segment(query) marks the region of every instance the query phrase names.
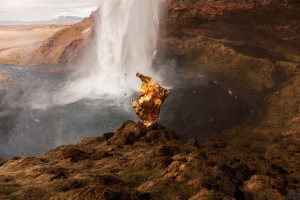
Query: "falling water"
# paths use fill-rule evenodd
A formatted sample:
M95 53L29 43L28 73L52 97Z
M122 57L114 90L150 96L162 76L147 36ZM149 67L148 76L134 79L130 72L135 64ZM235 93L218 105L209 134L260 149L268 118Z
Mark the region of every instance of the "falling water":
M71 84L70 91L65 93L64 100L69 98L78 99L105 94L114 95L122 95L127 94L139 88L140 84L139 80L135 76L136 72L138 71L147 75L154 76L156 81L160 79L152 68L152 61L156 51L156 46L158 34L159 20L159 16L163 0L101 0L99 10L96 14L96 22L95 26L96 44L96 56L91 63L91 60L83 63L90 63L88 67L82 65L81 70L84 68L89 72Z

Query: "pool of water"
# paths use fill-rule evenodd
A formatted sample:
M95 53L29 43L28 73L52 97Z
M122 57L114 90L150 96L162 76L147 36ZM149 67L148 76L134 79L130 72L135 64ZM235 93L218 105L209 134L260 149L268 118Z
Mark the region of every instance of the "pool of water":
M114 132L120 125L125 120L129 119L137 121L138 119L131 106L130 100L138 97L138 92L116 96L104 95L95 96L91 98L82 98L76 101L63 104L56 104L56 96L61 89L69 81L66 73L54 73L38 70L34 67L12 66L0 65L0 71L21 88L22 93L14 96L6 95L2 97L0 116L0 140L0 158L8 158L14 156L37 156L60 145L77 143L81 138L99 136L107 132ZM200 75L191 75L170 67L169 69L162 69L163 73L166 78L166 85L171 86L170 90L170 94L162 108L158 122L168 128L173 128L181 137L199 137L219 132L228 127L241 123L246 120L248 113L248 107L228 90L211 81ZM35 106L35 104L44 106Z

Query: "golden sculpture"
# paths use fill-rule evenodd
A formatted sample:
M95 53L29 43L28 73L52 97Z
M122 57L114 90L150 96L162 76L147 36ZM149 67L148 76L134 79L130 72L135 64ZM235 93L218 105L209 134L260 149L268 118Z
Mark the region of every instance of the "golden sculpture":
M165 89L156 83L154 81L152 78L141 74L137 72L136 76L140 78L142 82L142 85L140 89L139 100L139 104L134 100L131 101L133 107L135 112L139 118L140 118L142 123L147 127L151 125L156 118L158 117L160 110L161 105L164 103L165 98L167 98L169 93L170 92L166 89Z

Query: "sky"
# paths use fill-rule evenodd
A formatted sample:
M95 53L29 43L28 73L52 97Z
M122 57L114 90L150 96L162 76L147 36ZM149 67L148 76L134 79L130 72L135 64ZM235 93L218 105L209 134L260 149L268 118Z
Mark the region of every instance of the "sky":
M87 17L92 11L96 10L99 4L99 0L0 0L0 21L48 21L60 16L72 16Z

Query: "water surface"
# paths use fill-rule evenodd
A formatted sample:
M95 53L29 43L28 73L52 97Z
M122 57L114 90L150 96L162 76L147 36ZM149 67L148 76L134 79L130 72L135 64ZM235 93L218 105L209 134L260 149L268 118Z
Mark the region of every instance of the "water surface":
M2 101L2 120L11 111L13 118L9 121L1 120L2 123L6 123L9 128L0 128L0 157L7 158L14 156L37 156L60 145L77 143L81 138L99 136L107 132L114 132L125 119L138 120L129 102L133 98L137 99L138 93L129 94L123 93L119 96L101 95L90 98L84 98L77 101L64 104L57 104L56 99L56 95L60 92L62 87L69 81L66 73L54 73L37 70L33 67L13 66L8 66L0 65L0 71L11 80L22 88L23 93L14 98L4 97L4 101ZM169 128L173 128L181 137L190 136L197 136L199 137L219 132L223 129L242 122L246 119L248 108L237 97L233 95L227 90L207 80L202 75L192 75L186 74L173 68L165 68L163 74L166 78L166 83L173 86L170 90L170 94L162 108L159 121L163 125ZM175 79L174 74L178 75Z

